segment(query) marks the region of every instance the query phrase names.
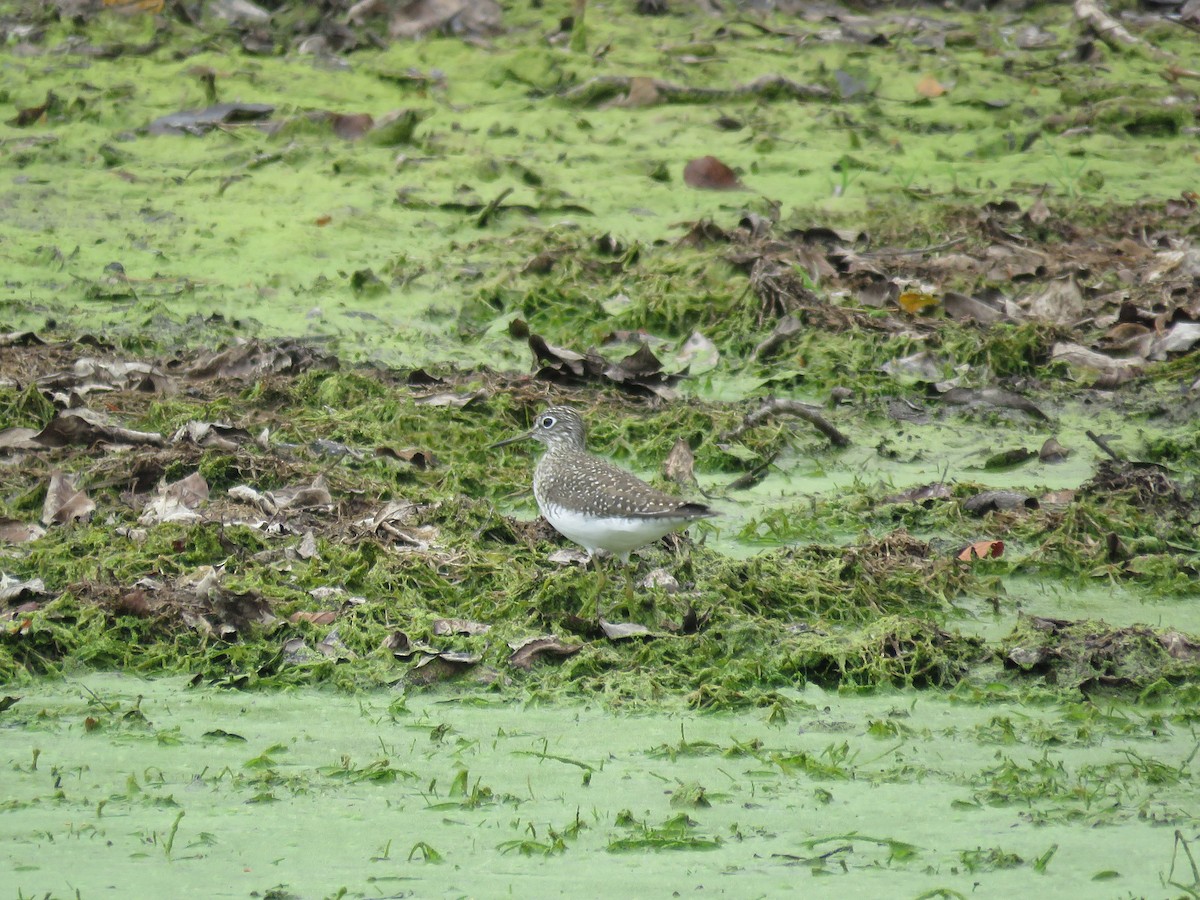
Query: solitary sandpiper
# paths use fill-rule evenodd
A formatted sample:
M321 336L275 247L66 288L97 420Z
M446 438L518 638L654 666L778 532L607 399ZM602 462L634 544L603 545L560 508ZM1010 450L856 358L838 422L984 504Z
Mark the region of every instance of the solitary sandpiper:
M637 477L586 451L584 421L574 408L555 405L540 412L531 431L497 443L493 448L532 438L548 447L534 470L533 491L541 513L558 532L586 549L591 560L599 550L608 551L627 564L630 552L698 520L718 514L706 505L684 501L654 488Z

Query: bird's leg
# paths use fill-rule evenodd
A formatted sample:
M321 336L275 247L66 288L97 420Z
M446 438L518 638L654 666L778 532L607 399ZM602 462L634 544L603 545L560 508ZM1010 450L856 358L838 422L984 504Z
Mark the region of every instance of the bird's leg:
M636 600L634 588L634 573L628 562L627 556L624 561L625 583L625 598L631 610L632 610Z
M595 599L597 622L601 617L601 598L608 581L607 574L602 566L600 557L590 552L589 555L596 573L596 582Z

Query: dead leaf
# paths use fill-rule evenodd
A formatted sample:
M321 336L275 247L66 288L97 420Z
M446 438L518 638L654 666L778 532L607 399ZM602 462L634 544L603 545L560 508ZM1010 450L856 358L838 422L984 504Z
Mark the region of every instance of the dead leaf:
M301 341L281 341L270 343L258 341L249 341L218 352L203 351L189 361L179 361L166 367L170 371L194 379L228 378L245 379L256 379L268 374L280 374L297 375L314 368L337 368L336 361Z
M275 106L268 104L234 103L218 103L203 109L183 111L160 117L147 124L147 132L152 135L185 134L197 136L202 135L220 126L262 121L270 117L275 111Z
M590 558L586 552L570 547L564 547L552 551L547 557L547 561L559 565L577 565L585 568L590 563Z
M546 656L566 657L579 652L582 648L582 644L565 644L552 634L546 636L533 638L510 645L513 651L509 658L509 663L514 667L529 670L539 657Z
M76 445L88 447L100 444L112 446L133 445L145 445L164 446L166 442L160 434L134 431L114 424L108 416L86 408L60 410L50 422L30 440L41 447L55 448Z
M656 85L656 78L634 76L630 78L628 93L619 104L628 107L641 107L654 105L660 102L661 98Z
M501 32L502 7L494 0L413 0L398 6L386 5L392 11L388 29L390 37L415 39L434 32L443 32L463 38L491 36ZM366 4L361 2L352 8L351 12Z
M313 530L309 529L305 533L295 551L300 558L307 560L318 558L318 551L315 536Z
M1075 501L1076 492L1070 488L1048 492L1040 497L1040 502L1043 507L1061 507L1066 506Z
M37 525L6 517L0 517L0 542L15 543L22 543L37 539L45 535L45 529Z
M0 604L12 605L17 602L35 599L48 593L43 580L39 578L24 580L0 572Z
M599 622L600 627L605 636L611 640L621 640L638 637L643 637L647 638L656 637L649 628L638 623L613 623L601 618Z
M945 404L954 405L995 407L1018 410L1026 413L1041 421L1049 421L1049 417L1029 399L1017 394L997 388L986 388L981 390L953 387L941 393L941 399Z
M484 623L480 623L462 619L435 619L432 628L434 634L441 636L456 634L471 636L486 634L492 626Z
M375 448L375 456L392 459L407 463L421 471L425 471L437 467L438 463L437 457L429 451L415 448L408 448L400 450L385 446Z
M1074 366L1095 370L1105 374L1127 380L1141 372L1142 368L1138 361L1118 359L1093 351L1078 344L1067 342L1056 342L1052 348L1051 361L1064 362Z
M1180 321L1174 324L1163 334L1154 341L1147 353L1148 358L1155 361L1167 360L1169 354L1190 352L1200 339L1200 323Z
M990 512L1016 510L1022 509L1029 510L1037 509L1040 505L1037 499L1017 491L992 490L981 492L965 500L962 505L965 511L977 516L983 516Z
M425 405L433 407L452 408L466 408L487 399L487 392L481 389L468 393L444 392L414 397L415 402L419 405Z
M1059 462L1064 460L1070 455L1070 451L1061 445L1054 437L1050 437L1044 443L1039 452L1039 458L1044 462Z
M1023 304L1030 316L1063 326L1074 326L1084 315L1083 294L1072 276L1051 282L1043 291L1027 298Z
M695 483L694 468L694 455L685 439L681 438L677 439L672 449L664 462L663 469L665 477L669 480L685 486L689 486Z
M169 442L174 445L188 443L199 447L215 449L231 452L235 450L242 444L252 442L252 437L247 430L226 424L202 422L194 420L187 423L176 431Z
M41 521L46 525L56 524L61 525L73 521L87 521L96 507L86 494L76 488L74 480L60 471L54 471L52 475L45 499Z
M638 587L644 589L657 589L669 594L679 593L680 585L677 579L666 568L658 567L653 569L637 582Z
M20 110L16 117L6 122L11 126L19 128L27 127L40 121L46 116L48 111L57 104L57 99L53 92L48 92L44 101L41 105Z
M240 485L230 488L228 494L232 498L255 504L267 514L273 516L286 510L319 509L331 509L333 501L324 474L317 476L311 484L284 488L272 491L260 492L246 485Z
M976 559L999 558L1003 553L1005 543L1001 540L982 540L969 545L956 555L958 560L969 561Z
M329 115L329 120L335 135L340 138L350 141L356 140L364 136L374 127L375 121L369 113L349 114L340 114L334 113Z
M289 621L293 623L298 623L302 621L318 625L324 626L332 624L337 619L337 615L336 611L325 610L321 611L299 611L295 612L289 616Z
M712 155L690 160L685 166L683 176L685 184L693 188L703 190L719 190L724 191L745 189L737 174L728 166Z
M947 90L936 78L930 75L926 75L919 80L916 85L916 92L922 96L930 99L942 96Z
M677 394L673 387L685 376L683 372L670 374L663 371L662 364L647 344L642 344L635 352L616 362L610 361L594 350L582 354L566 348L550 345L539 335L530 333L528 343L537 361L542 364L537 373L537 378L571 386L606 381L634 393L647 393L665 399L675 399Z
M157 497L146 505L138 520L140 524L155 524L163 522L191 522L201 520L201 515L195 511L209 499L209 485L198 471L169 485L164 482L159 485Z
M947 292L943 298L942 306L950 317L961 320L973 320L985 324L991 324L1004 320L1006 317L1003 311L973 297L955 292Z

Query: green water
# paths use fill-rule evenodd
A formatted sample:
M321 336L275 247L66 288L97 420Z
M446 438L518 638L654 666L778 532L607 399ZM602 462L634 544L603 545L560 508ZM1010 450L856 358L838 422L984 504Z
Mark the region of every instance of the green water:
M1181 849L1171 870L1177 828L1185 842L1198 839L1200 796L1190 763L1199 741L1194 723L1128 706L978 704L911 692L851 698L807 688L785 723L765 713L702 715L683 711L633 714L580 706L529 707L514 702L384 693L355 697L312 690L266 695L191 688L182 680L91 674L79 681L37 682L4 691L22 698L0 716L0 893L10 896L419 897L577 896L900 897L952 891L964 896L1169 896L1194 880Z

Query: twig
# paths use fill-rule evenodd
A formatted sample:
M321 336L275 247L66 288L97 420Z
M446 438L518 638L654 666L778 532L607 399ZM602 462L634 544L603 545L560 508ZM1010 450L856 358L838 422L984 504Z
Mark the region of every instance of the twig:
M870 251L863 251L860 255L866 258L893 257L898 256L914 256L949 249L965 242L966 236L959 236L938 244L920 248L902 249L894 249L890 248Z
M1074 16L1090 27L1101 41L1115 50L1123 51L1132 48L1142 49L1159 58L1175 58L1169 54L1133 35L1127 30L1103 8L1098 0L1074 0Z
M503 201L513 192L513 188L509 187L504 189L500 194L487 204L479 214L476 221L476 227L481 228L485 228L491 219L496 213Z
M95 692L85 685L80 685L85 691L111 715L115 714L115 710L101 699Z
M1115 461L1123 464L1126 461L1110 447L1105 440L1090 430L1086 430L1085 434L1090 439L1103 451L1111 458Z
M758 409L746 416L742 424L727 436L730 439L738 437L764 420L780 414L793 415L807 421L828 438L835 447L848 447L851 441L827 420L816 407L793 400L773 398L768 400Z

